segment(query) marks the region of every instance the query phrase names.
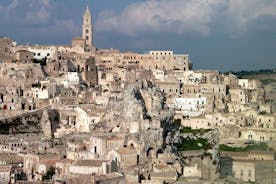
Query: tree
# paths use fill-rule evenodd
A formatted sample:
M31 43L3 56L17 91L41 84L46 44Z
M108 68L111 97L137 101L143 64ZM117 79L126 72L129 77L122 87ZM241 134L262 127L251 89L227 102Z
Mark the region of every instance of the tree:
M44 181L47 180L51 180L53 175L55 174L55 168L52 166L50 166L47 170L46 174L42 176L42 180Z

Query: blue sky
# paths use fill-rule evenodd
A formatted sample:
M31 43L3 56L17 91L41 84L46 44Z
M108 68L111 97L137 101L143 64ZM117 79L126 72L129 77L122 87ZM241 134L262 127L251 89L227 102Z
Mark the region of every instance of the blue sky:
M172 50L176 53L184 53L189 55L196 69L218 69L223 71L247 69L247 70L276 68L276 0L270 0L89 0L0 0L0 36L5 36L23 44L29 43L38 44L69 44L72 38L81 34L81 27L82 15L87 4L93 16L94 32L94 44L99 48L117 48L123 51L130 50L140 52L159 49Z

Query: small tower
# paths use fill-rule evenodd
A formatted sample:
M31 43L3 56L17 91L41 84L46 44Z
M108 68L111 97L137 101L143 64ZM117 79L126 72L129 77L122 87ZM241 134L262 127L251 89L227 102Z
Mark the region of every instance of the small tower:
M82 38L85 39L86 45L92 47L93 37L92 20L92 18L88 7L87 5L85 12L83 16L82 33Z

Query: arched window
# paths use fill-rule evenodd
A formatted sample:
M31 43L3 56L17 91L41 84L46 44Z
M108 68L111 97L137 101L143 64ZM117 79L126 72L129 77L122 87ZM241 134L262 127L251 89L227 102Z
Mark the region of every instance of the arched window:
M87 33L89 33L89 30L87 29L84 31Z
M102 79L106 79L106 74L104 72L101 77Z
M85 39L88 40L89 40L89 36L86 36Z

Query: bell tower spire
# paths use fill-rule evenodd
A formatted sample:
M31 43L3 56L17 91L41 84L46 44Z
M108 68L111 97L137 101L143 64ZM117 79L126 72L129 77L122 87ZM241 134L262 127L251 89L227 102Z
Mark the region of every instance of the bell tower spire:
M85 39L86 45L92 47L93 39L93 30L92 21L92 17L90 13L88 5L87 5L86 9L83 15L82 33L82 38Z

